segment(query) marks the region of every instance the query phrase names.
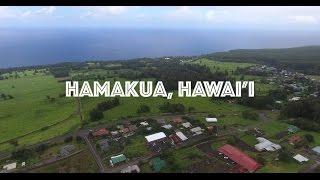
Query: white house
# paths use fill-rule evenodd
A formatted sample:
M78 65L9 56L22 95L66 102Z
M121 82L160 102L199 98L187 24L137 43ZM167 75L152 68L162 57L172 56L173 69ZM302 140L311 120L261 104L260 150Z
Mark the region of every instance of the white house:
M264 151L262 150L271 151L275 151L282 148L281 147L279 144L276 144L262 137L258 137L257 139L259 143L255 145L255 149L257 149L259 151Z
M299 162L300 163L307 162L309 159L299 154L298 154L293 157L293 158Z
M143 122L141 122L140 125L144 126L148 126L149 124L145 121Z
M189 122L184 122L186 123L182 123L182 126L186 128L190 128L191 127L191 123Z
M8 164L3 166L3 169L9 171L7 170L11 170L16 169L17 165L16 161L15 163Z
M151 135L145 136L146 139L148 143L150 143L154 141L160 140L166 138L166 135L162 132L158 132L160 133L156 133Z
M171 129L172 127L172 125L168 124L161 126L166 129Z
M184 141L188 139L182 132L178 131L177 133L176 131L176 135L183 141Z

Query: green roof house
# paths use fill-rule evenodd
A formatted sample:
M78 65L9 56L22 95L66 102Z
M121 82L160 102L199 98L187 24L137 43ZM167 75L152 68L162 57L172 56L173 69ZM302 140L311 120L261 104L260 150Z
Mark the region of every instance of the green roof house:
M126 161L126 159L127 159L125 155L121 154L120 155L114 156L111 157L110 162L111 166L113 166L119 163Z
M293 125L289 125L288 128L288 132L291 133L297 133L295 132L299 131L299 128Z
M166 166L166 162L158 157L156 158L155 158L151 160L152 166L155 172L157 172L162 171L160 170Z

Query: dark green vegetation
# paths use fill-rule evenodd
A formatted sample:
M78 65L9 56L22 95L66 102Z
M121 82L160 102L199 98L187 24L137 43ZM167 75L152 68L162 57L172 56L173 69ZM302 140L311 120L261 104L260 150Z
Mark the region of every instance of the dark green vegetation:
M246 62L259 63L263 63L276 66L292 68L305 73L312 74L320 74L320 46L307 46L305 47L301 47L278 49L245 49L231 50L227 52L219 52L206 55L202 56L211 59L221 61Z

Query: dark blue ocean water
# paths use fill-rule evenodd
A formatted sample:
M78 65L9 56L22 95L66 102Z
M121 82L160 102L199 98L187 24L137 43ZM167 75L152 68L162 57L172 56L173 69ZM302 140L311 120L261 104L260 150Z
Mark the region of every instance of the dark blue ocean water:
M18 66L48 64L67 61L106 60L128 59L142 57L156 57L167 56L190 55L197 55L219 51L242 48L273 48L290 47L320 44L320 32L279 31L227 30L180 30L158 29L103 29L75 28L64 29L60 28L50 29L43 28L33 29L19 29L0 29L0 68Z

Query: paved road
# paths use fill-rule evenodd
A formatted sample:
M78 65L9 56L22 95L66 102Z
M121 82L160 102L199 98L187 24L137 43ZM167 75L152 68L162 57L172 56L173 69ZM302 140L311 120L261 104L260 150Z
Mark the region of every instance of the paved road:
M90 140L89 140L87 136L82 136L82 137L87 144L92 155L93 155L94 159L97 164L99 168L99 172L102 173L106 172L105 171L105 168L103 163L100 157L97 153L96 149L92 144Z

